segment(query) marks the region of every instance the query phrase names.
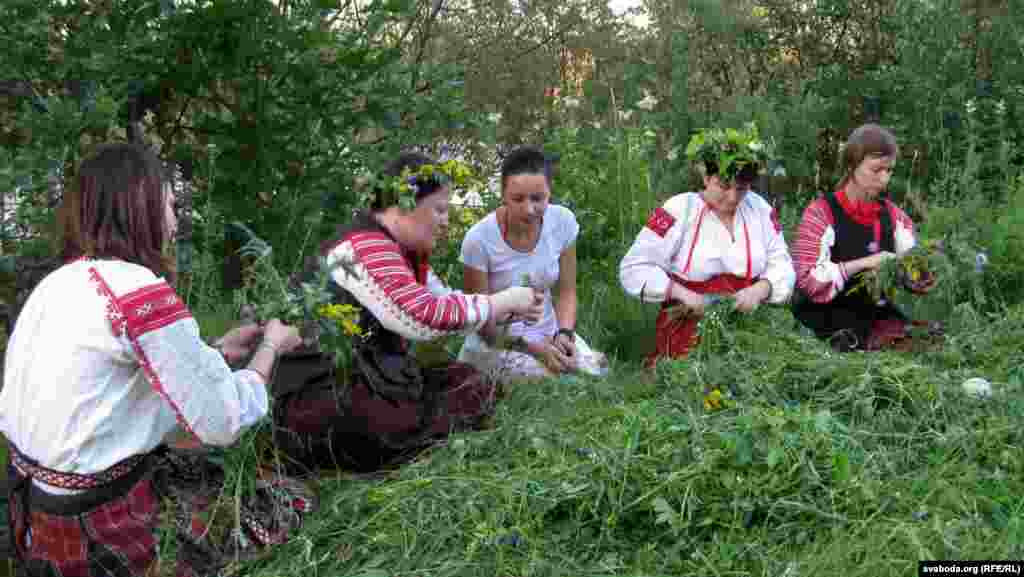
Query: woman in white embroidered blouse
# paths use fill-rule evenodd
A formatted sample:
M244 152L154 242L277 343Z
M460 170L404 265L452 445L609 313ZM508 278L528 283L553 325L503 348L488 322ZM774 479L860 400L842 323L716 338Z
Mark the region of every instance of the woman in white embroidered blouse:
M759 168L757 149L741 146L733 153L736 158L750 160L732 166L726 174L720 174L716 161L697 159L704 176L705 190L674 195L653 212L620 264L620 282L627 293L648 302L662 302L662 311L656 323L656 347L647 360L649 367L661 357L684 357L697 341L695 328L704 308L704 294L732 294L738 311L751 312L763 303L781 304L791 296L795 280L795 272L775 211L767 201L750 188ZM675 305L684 306L688 315L684 320L671 319L664 309Z
M575 243L580 228L572 212L567 208L550 204L550 178L544 153L537 148L526 146L512 151L503 162L501 176L503 206L476 223L468 232L462 243L461 258L464 265L464 287L467 292L486 294L525 284L544 290L544 314L538 323L528 324L520 322L468 336L460 353L460 359L503 380L540 377L576 372L602 376L607 370L607 360L603 354L593 351L575 331L577 319L576 253ZM557 305L552 304L552 288L557 294Z
M276 354L300 345L297 330L273 320L263 329L249 325L225 334L219 351L201 341L198 325L172 287L173 266L161 256L163 245L173 239L176 223L173 193L162 185L160 160L140 145L113 145L104 147L81 165L77 187L67 191L61 211L64 265L43 279L30 295L18 317L6 351L3 389L0 393L0 428L9 442L15 472L10 506L24 515L11 515L17 557L38 567L49 566L63 575L89 575L92 552L109 548L119 552L102 560L123 567L123 574L139 575L156 560L154 532L158 507L144 457L158 447L177 426L206 444L226 446L269 411L266 381ZM226 363L248 356L256 343L260 344L247 368L233 372ZM94 526L91 534L66 532L68 523ZM54 539L66 542L61 548L44 547ZM24 500L28 491L33 493L31 505ZM89 554L78 558L79 547Z

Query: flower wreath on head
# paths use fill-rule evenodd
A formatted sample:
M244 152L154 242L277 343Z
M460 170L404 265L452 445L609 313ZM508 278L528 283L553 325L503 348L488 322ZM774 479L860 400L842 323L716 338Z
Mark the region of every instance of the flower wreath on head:
M755 167L759 172L767 169L768 162L774 158L774 142L762 140L755 122L747 122L742 129L726 128L717 128L703 129L691 137L686 150L686 155L691 162L697 163L699 171L706 175L708 166L714 166L720 179L726 182L732 182L743 169L749 166Z
M472 182L474 178L472 169L464 162L454 159L450 159L436 164L423 164L413 167L405 167L399 176L386 180L381 188L386 197L382 206L396 205L405 210L413 210L419 197L447 185L458 187L463 187Z

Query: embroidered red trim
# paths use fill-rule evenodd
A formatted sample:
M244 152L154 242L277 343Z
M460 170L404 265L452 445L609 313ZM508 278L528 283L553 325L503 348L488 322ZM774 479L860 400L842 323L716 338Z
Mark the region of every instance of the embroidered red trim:
M84 490L96 488L113 482L125 476L141 464L146 457L145 454L131 456L102 471L86 474L61 472L41 465L23 454L14 445L9 445L11 462L23 475L51 486L69 490Z
M415 276L408 260L402 256L399 245L381 233L364 233L349 236L353 249L355 260L365 267L369 276L383 291L386 297L417 322L431 329L444 331L462 328L467 317L468 303L464 295L458 294L436 297L424 286L416 282ZM455 320L450 323L443 322L446 318Z
M119 298L120 306L125 316L129 336L134 338L146 333L166 326L179 320L191 317L191 313L172 288L165 282L161 282L138 289Z
M172 408L178 422L189 434L198 439L198 437L178 406L166 391L159 376L155 371L148 357L138 341L139 334L129 327L128 322L121 304L118 299L95 267L90 267L89 272L91 280L97 285L99 294L107 299L108 318L111 319L112 328L116 337L126 332L142 368L151 386ZM139 292L135 291L126 296ZM116 324L114 318L119 319Z
M652 212L645 226L659 236L664 237L668 231L674 224L676 219L661 206Z

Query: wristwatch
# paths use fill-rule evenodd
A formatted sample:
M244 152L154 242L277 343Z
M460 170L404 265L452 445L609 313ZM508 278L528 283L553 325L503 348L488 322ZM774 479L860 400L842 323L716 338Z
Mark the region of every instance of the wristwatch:
M575 339L575 334L573 329L565 328L559 328L555 335L556 337L563 334L567 335L571 339Z

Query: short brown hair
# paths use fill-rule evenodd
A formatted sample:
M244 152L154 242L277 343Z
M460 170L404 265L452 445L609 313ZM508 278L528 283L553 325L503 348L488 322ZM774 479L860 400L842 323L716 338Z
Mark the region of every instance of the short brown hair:
M860 125L851 133L844 147L842 156L845 172L843 182L845 183L860 164L867 157L897 157L899 153L899 148L895 137L891 131L877 124L869 124Z
M72 259L85 256L93 258L114 258L144 266L173 283L175 279L174 261L163 253L164 243L168 240L164 215L165 208L163 166L155 154L141 144L106 144L82 163L78 172L77 185L66 191L59 215L63 259Z

